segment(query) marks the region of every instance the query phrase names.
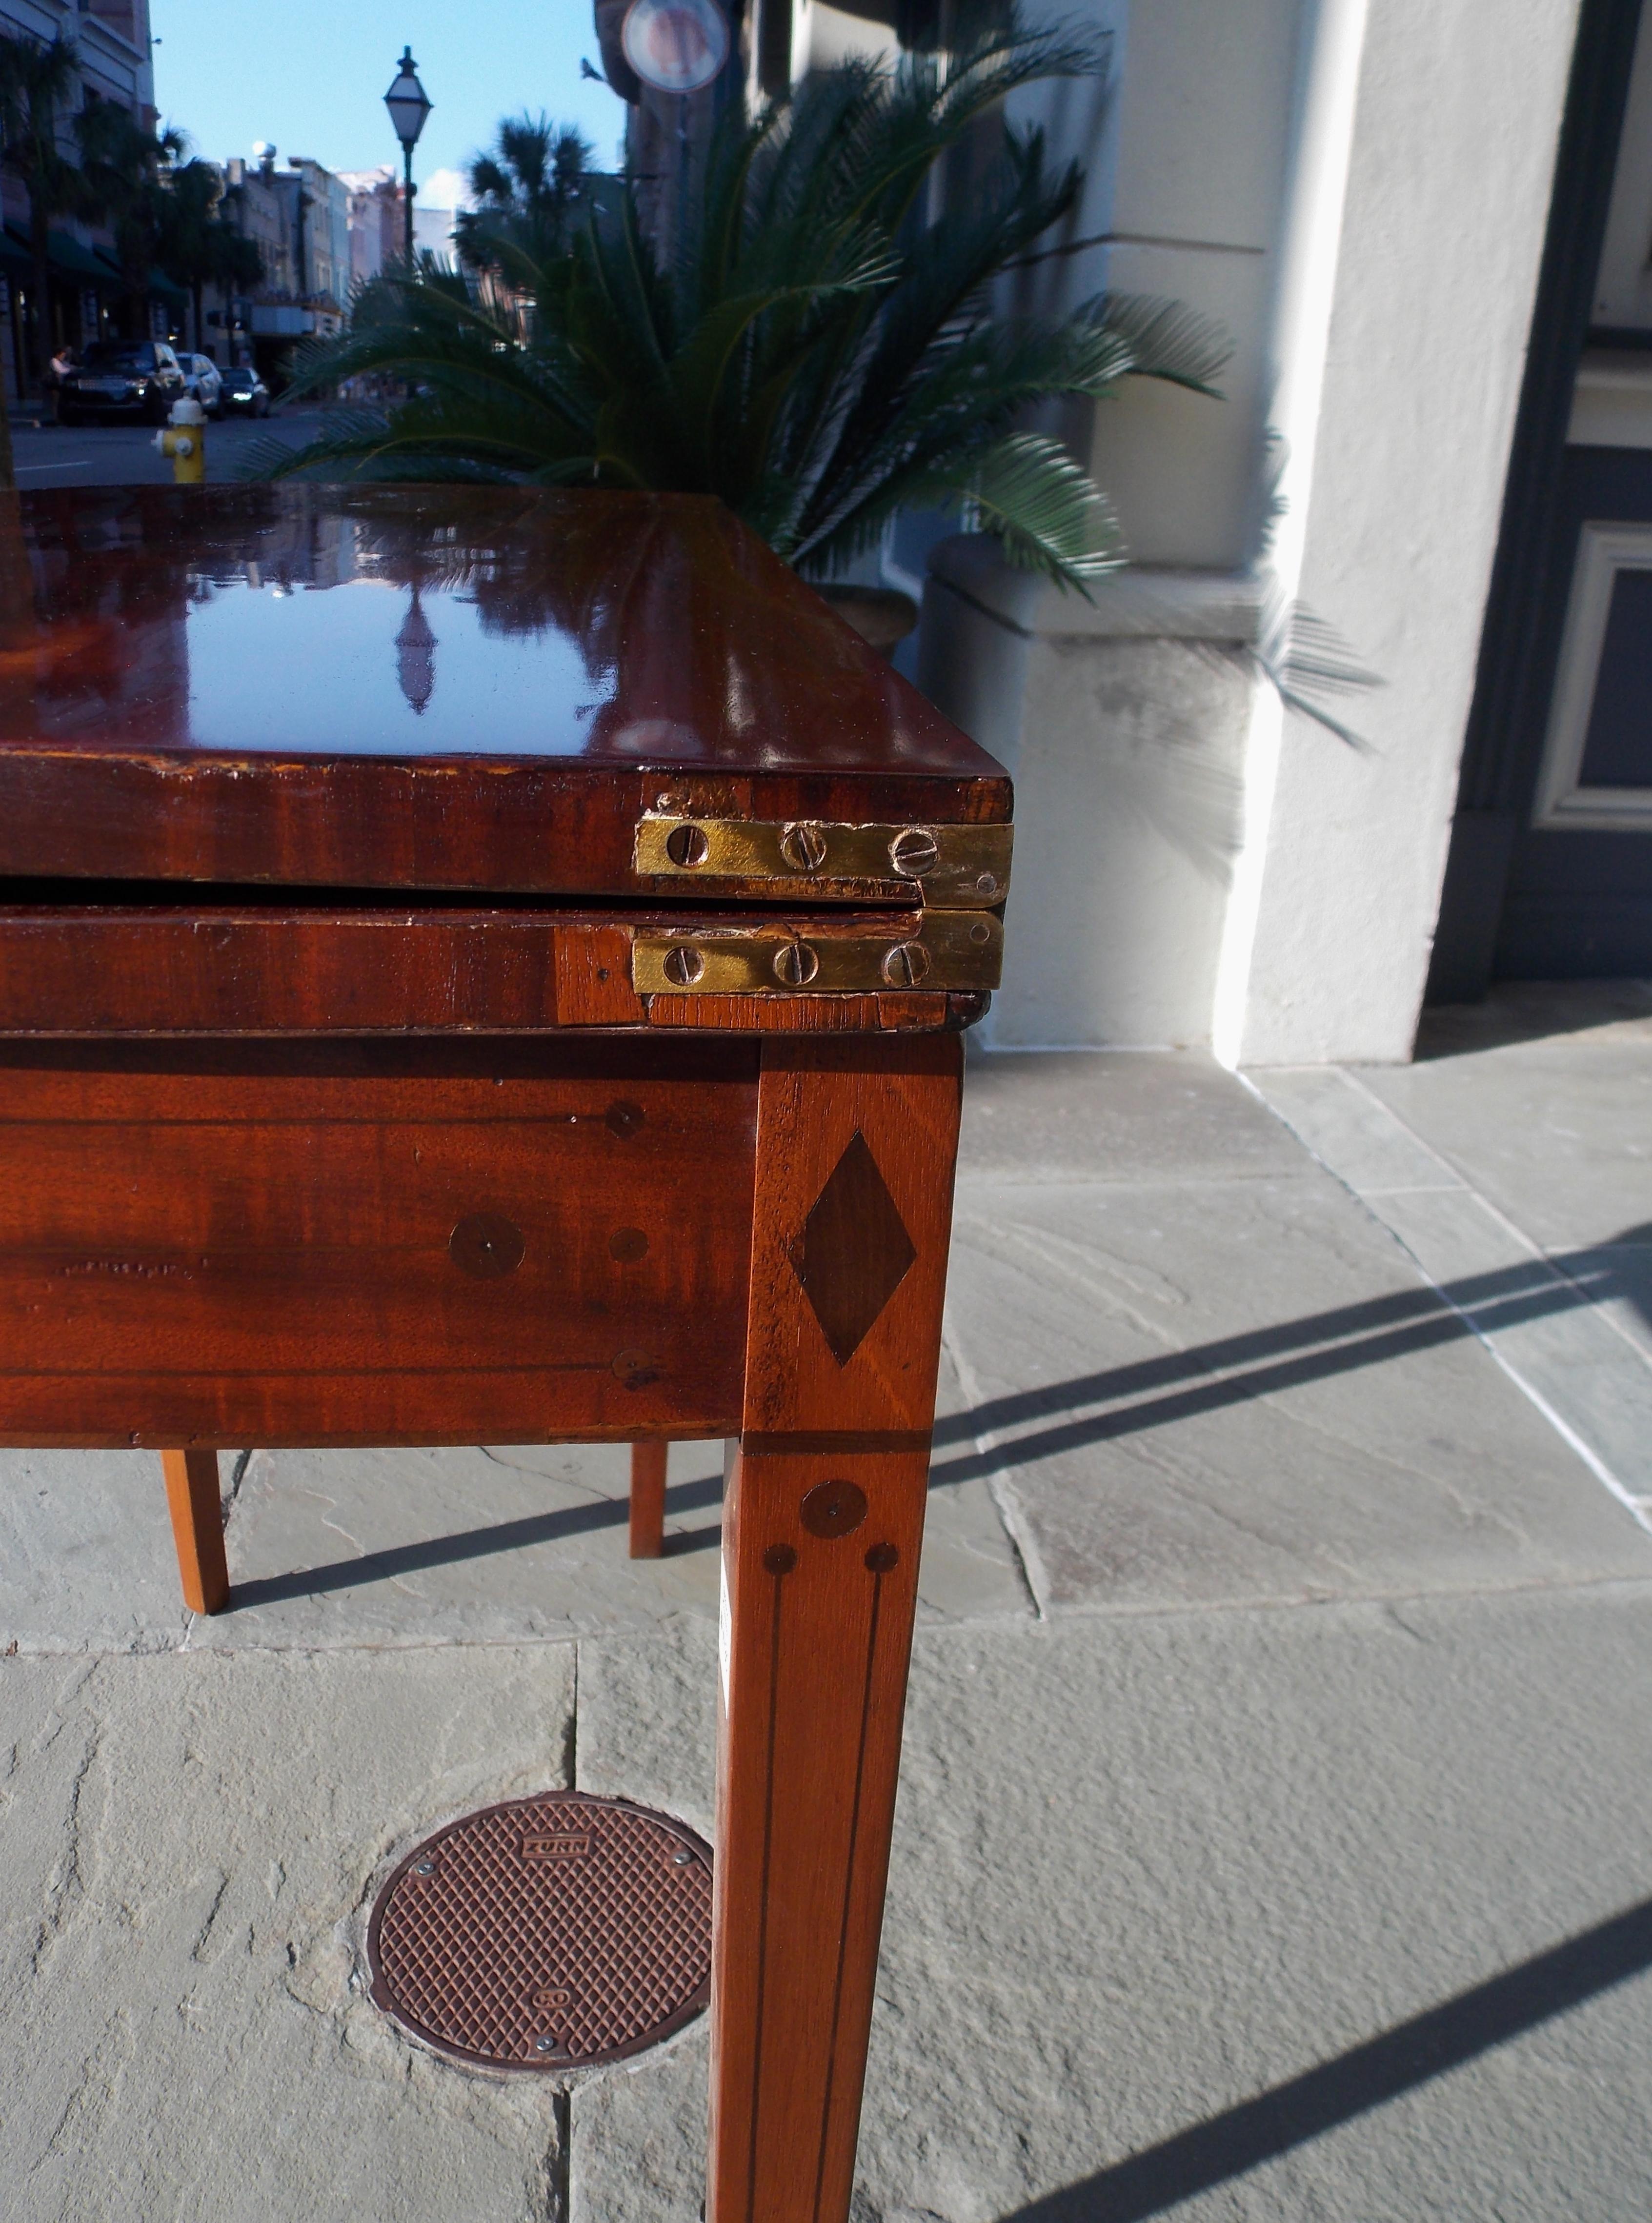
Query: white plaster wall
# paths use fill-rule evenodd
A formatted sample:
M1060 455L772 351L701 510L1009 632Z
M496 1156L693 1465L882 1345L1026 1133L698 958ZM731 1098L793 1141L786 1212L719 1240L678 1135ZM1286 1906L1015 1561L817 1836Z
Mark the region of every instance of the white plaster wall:
M917 679L936 705L1000 756L1016 780L1016 852L1008 908L1005 979L982 1033L993 1047L1155 1046L1207 1040L1230 866L1240 835L1243 759L1252 683L1245 645L1256 631L1257 595L1224 574L1129 572L1100 588L1093 608L1000 564L988 542L961 537L934 551Z
M1569 0L1375 0L1364 29L1309 483L1299 515L1301 601L1334 627L1384 683L1351 710L1370 746L1355 751L1296 715L1284 719L1264 809L1253 815L1247 858L1255 904L1245 950L1227 952L1217 1048L1235 1063L1409 1057L1427 969L1548 208L1577 10Z
M1260 517L1271 326L1279 215L1288 153L1297 0L1094 0L1080 12L1113 39L1111 91L1083 85L1030 88L1012 104L1017 119L1043 122L1055 154L1077 155L1088 173L1081 205L1037 267L1040 287L1021 296L1028 305L1057 308L1108 288L1182 300L1224 327L1234 346L1220 404L1143 381L1097 408L1088 441L1090 466L1115 503L1133 558L1153 564L1242 565L1253 556ZM1046 0L1044 15L1069 19L1073 10Z
M1082 434L1143 569L1104 584L1093 608L995 564L989 545L953 541L936 551L918 649L917 677L935 701L1009 765L1017 781L1017 857L1009 907L1006 974L985 1031L999 1046L1142 1045L1207 1041L1233 860L1241 839L1258 591L1246 571L1261 520L1276 243L1289 152L1296 0L1099 0L1087 13L1113 41L1111 91L1084 81L1030 89L1013 104L1017 121L1043 123L1054 160L1076 154L1087 170L1082 198L1060 235L1005 288L1006 310L1061 310L1108 287L1184 299L1226 326L1236 348L1222 402L1141 382L1099 408Z

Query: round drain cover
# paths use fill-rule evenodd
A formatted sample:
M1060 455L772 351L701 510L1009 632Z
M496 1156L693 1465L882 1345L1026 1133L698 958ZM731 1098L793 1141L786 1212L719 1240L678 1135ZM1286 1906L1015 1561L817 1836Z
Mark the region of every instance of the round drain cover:
M497 1804L467 1817L419 1845L392 1873L375 1902L367 1939L374 1999L397 2023L457 2059L494 2068L557 2070L619 2059L658 2043L703 2009L709 1992L712 1854L703 1840L677 1819L622 1802L568 1792Z

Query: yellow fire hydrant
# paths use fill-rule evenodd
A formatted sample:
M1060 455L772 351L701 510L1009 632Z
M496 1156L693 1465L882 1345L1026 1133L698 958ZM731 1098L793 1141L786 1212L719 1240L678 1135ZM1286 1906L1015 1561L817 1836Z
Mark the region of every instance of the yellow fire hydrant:
M198 401L186 398L172 404L168 427L155 433L154 444L157 450L172 460L175 484L204 484L205 475L205 411Z

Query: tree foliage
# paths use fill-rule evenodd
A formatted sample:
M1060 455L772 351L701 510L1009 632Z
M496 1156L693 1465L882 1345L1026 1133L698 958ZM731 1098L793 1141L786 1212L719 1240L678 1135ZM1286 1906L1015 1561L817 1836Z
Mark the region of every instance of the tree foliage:
M594 178L591 146L574 127L554 125L547 116L526 113L499 123L493 150L475 156L466 168L474 205L458 215L454 239L460 262L476 269L499 269L503 255L539 266L567 254L574 229L591 211Z
M163 177L156 200L155 255L162 268L191 292L196 344L201 343L203 289L209 283L228 294L244 292L260 282L264 274L262 255L256 242L243 236L230 219L222 174L214 165L197 159L177 164Z
M1076 587L1120 559L1119 537L1103 496L1058 440L1026 425L1035 406L1062 398L1103 399L1132 375L1165 379L1207 394L1227 350L1209 325L1174 304L1105 294L1059 318L999 313L993 282L1075 206L1078 167L1051 163L1042 133L1003 120L1005 96L1027 83L1100 73L1105 52L1084 32L1025 29L1012 17L949 54L907 54L894 68L857 60L821 72L751 121L730 110L717 131L675 256L665 264L645 235L631 181L572 232L567 253L545 255L501 228L490 241L496 267L529 312L508 316L489 290L432 262L388 273L361 295L350 332L304 353L296 382L309 388L363 372L408 381L413 397L386 413L356 412L306 449L260 453L254 469L430 480L442 477L701 491L718 494L801 570L828 575L875 543L899 507L966 506L1014 562ZM938 163L985 133L996 147L962 204L932 214L928 187Z
M187 148L183 135L173 129L146 125L115 102L90 99L77 119L77 132L90 201L100 218L110 228L128 297L135 304L147 296L154 268L162 262L174 173Z
M0 36L0 162L22 185L28 196L35 313L29 323L31 366L37 383L43 381L49 355L49 226L54 216L90 214L93 199L84 170L61 150L60 123L73 110L79 80L78 51L60 35L47 44L25 36Z

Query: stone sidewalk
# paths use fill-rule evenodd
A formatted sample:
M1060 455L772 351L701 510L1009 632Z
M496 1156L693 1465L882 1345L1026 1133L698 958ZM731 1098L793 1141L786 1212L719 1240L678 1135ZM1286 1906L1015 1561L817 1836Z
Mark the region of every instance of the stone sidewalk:
M1112 2223L1132 2217L1619 2219L1643 2212L1652 2130L1652 994L1504 993L1481 1012L1440 1015L1413 1067L1227 1075L1195 1054L979 1058L973 1065L905 1766L862 2147L857 2223ZM209 1624L183 1614L154 1463L131 1454L0 1454L0 2010L9 2040L0 2106L7 2219L490 2219L616 2223L698 2215L704 2033L570 2088L472 2076L405 2045L363 1996L360 1928L378 1880L411 1840L467 1807L566 1781L664 1804L708 1827L720 1457L715 1445L673 1449L668 1557L652 1566L625 1559L623 1453L539 1448L370 1454L252 1454L227 1510L236 1609Z

